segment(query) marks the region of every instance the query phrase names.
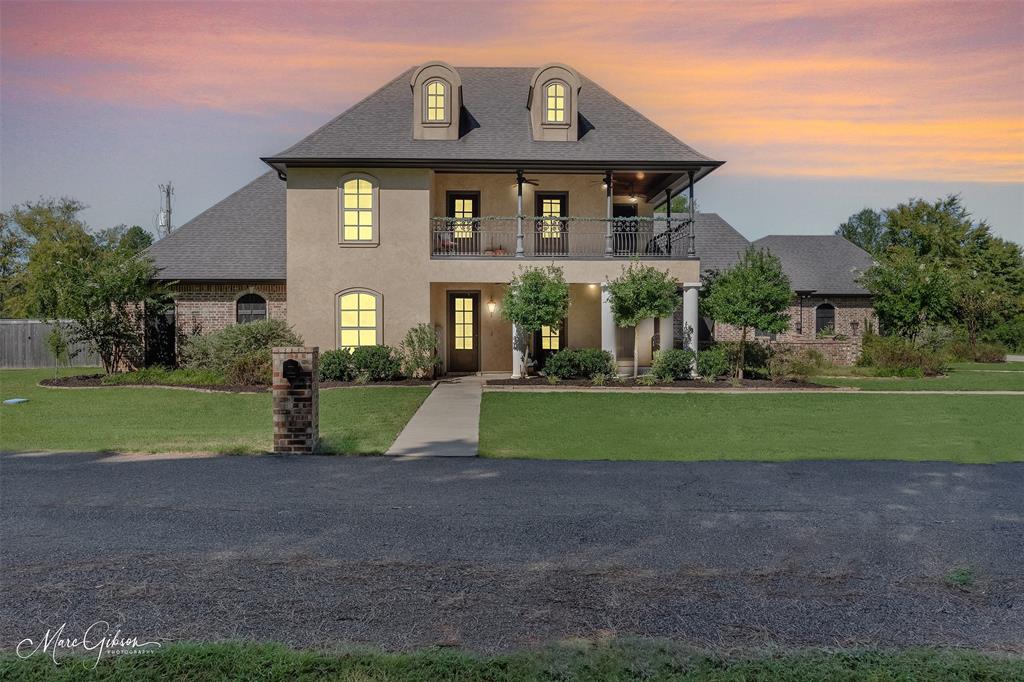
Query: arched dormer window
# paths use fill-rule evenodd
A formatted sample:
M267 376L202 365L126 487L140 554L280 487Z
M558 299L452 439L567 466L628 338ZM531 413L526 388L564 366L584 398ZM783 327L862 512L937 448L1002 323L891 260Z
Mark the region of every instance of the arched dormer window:
M267 319L267 301L261 296L254 293L250 293L242 296L236 301L236 323L243 324Z
M829 303L822 303L816 308L815 315L815 330L816 334L835 334L835 307Z
M347 245L364 246L372 246L379 243L379 227L378 223L379 209L379 185L374 177L363 174L353 174L342 177L339 188L339 196L340 208L339 243Z
M412 112L412 139L417 140L459 140L459 126L462 108L462 82L459 73L450 65L444 62L432 61L415 68L409 82L413 101Z
M570 96L568 87L563 81L555 80L547 83L544 88L544 122L550 124L563 124L567 123L567 113L570 109L568 105L568 101Z
M541 67L535 71L531 79L527 104L530 114L533 139L539 141L576 142L579 138L579 97L582 86L581 78L572 68L564 64L552 63Z
M426 83L423 90L425 99L423 110L424 115L423 120L426 124L441 123L448 123L450 119L448 107L449 100L447 83L440 79L433 79Z
M382 317L381 294L367 289L348 289L337 294L337 347L352 350L359 347L378 345L382 343Z

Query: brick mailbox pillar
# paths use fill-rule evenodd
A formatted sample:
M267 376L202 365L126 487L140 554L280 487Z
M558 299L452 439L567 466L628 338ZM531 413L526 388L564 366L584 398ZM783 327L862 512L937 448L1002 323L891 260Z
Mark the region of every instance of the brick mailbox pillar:
M273 382L272 387L273 424L274 428L274 453L289 453L310 454L316 451L319 438L319 367L317 347L278 347L272 349Z

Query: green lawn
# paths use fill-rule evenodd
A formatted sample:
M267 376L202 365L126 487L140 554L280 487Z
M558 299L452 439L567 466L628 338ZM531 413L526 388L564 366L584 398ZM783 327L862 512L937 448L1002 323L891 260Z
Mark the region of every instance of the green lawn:
M934 680L969 681L1023 679L1024 663L1020 658L998 657L960 650L914 650L895 652L865 651L815 652L748 657L703 654L669 643L617 640L605 643L570 643L535 651L484 657L449 649L429 649L413 653L385 653L366 649L332 653L298 651L267 644L177 644L152 654L107 656L92 670L92 662L65 660L58 667L47 657L38 655L21 662L9 654L0 659L0 678L16 680L218 680L236 679L270 681L315 680L347 680L365 682L433 682L437 680L458 680L462 682L503 682L616 680L750 682L755 680L832 681Z
M52 370L1 370L0 375L0 398L25 397L30 402L19 405L0 405L0 451L55 450L112 450L116 451L261 452L271 449L271 399L269 394L203 393L179 389L119 387L78 389L54 389L37 386L38 380L52 375ZM383 453L428 394L429 388L411 387L363 388L321 390L320 427L324 452L362 454ZM92 372L75 367L64 374L80 374Z
M814 377L809 380L816 383L835 386L856 387L862 390L935 390L968 391L1000 390L1005 391L1024 391L1024 363L1000 363L996 364L958 363L952 367L948 375L936 377L912 378L840 377Z
M566 391L545 393L485 392L481 406L480 453L490 457L551 459L672 460L747 460L854 459L945 460L960 462L1024 461L1024 396L829 394L710 394L592 393Z

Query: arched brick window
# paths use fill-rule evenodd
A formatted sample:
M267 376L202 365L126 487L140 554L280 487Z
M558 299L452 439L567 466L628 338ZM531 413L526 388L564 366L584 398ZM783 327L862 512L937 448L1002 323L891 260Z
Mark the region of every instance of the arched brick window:
M823 303L816 308L815 317L815 333L821 333L823 332L830 333L835 333L835 307L831 304L827 303Z
M239 298L236 303L236 322L240 324L267 319L267 302L263 297L257 294L251 293Z

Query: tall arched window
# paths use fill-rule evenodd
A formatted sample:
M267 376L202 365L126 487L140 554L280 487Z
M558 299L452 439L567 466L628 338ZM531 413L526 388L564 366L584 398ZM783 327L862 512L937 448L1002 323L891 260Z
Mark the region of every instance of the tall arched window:
M544 119L546 123L563 123L567 122L567 98L568 92L565 83L558 81L551 81L545 87L545 101L544 110L545 114Z
M367 290L348 290L337 295L338 313L338 347L350 350L363 346L378 345L381 341L381 315L380 294Z
M823 303L816 308L815 317L815 333L835 333L835 307L831 304L827 303Z
M378 210L378 187L375 179L365 175L354 175L343 178L340 188L341 213L340 242L364 245L372 245L378 242L377 226Z
M423 109L424 115L424 122L429 123L445 123L449 121L448 110L448 100L447 85L443 80L435 79L427 82L424 87L424 92L425 100Z
M264 320L267 318L267 304L265 299L257 294L252 293L241 296L236 303L236 322L242 324L255 321Z

